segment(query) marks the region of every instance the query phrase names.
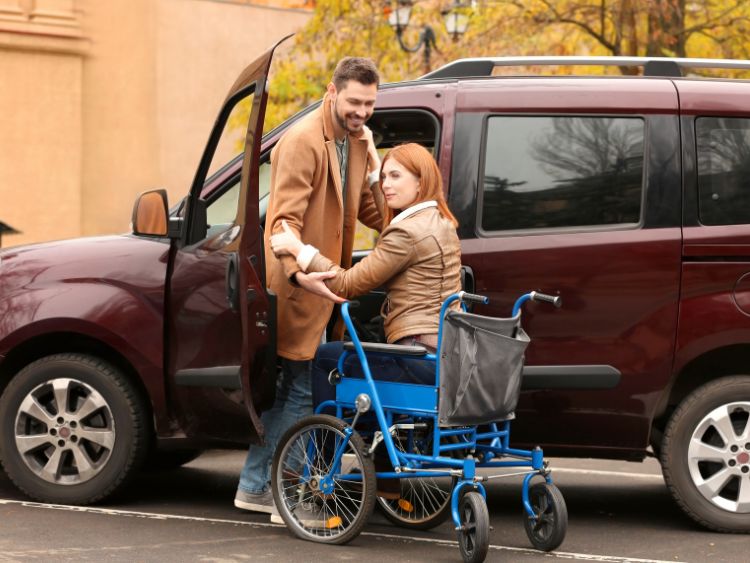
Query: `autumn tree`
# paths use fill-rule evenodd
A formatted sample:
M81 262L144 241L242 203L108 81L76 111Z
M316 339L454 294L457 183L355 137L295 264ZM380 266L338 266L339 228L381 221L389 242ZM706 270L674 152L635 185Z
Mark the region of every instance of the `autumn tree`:
M452 4L453 0L418 0L414 3L411 22L404 34L406 44L415 45L423 25L429 24L435 33L438 50L432 52L431 62L434 69L460 57L539 55L667 56L709 58L750 58L750 0L476 0L470 2L472 15L468 31L456 41L452 41L443 27L441 12ZM311 19L293 39L293 45L279 56L272 73L271 96L266 123L271 127L311 102L321 98L337 61L347 55L371 56L386 82L419 77L423 72L421 53L412 54L401 51L386 18L396 1L378 0L317 0ZM569 71L562 68L545 70L552 73ZM635 72L627 67L613 72Z
M735 56L737 48L745 41L748 27L748 13L746 0L688 2L684 0L623 0L612 2L552 2L548 0L540 0L536 8L539 12L534 16L539 25L563 24L577 27L612 55L687 57L689 45L696 51L705 49L709 45L701 45L702 39L712 43L718 56Z

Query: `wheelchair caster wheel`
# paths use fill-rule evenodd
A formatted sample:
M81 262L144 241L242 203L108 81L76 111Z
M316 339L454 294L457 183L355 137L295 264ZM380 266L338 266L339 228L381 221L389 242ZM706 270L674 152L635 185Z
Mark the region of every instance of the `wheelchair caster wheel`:
M530 488L529 493L530 503L537 518L532 520L524 510L524 526L528 537L535 548L542 551L552 551L561 545L566 535L568 518L566 505L561 492L553 483L537 483Z
M458 533L458 541L461 554L465 563L479 563L485 560L489 547L489 516L487 507L484 499L480 493L471 491L465 494L459 503L460 529Z

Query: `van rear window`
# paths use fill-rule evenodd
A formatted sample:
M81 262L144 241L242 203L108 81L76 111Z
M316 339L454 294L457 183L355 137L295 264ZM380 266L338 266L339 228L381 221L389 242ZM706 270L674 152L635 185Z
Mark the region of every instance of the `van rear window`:
M485 231L570 227L639 223L643 187L644 137L645 122L639 118L560 116L494 116L489 118L486 131L481 209L481 228Z
M701 117L696 119L696 136L698 171L699 215L701 223L708 225L726 225L750 223L750 119L721 117Z

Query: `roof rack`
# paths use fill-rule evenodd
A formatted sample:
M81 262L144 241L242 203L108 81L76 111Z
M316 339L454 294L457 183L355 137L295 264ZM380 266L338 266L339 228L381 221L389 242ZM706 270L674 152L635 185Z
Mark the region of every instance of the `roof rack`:
M643 76L676 77L683 76L682 68L743 69L750 70L750 61L733 59L715 59L648 57L566 56L521 56L516 57L476 58L459 59L421 77L423 79L482 77L492 76L495 67L508 66L618 66L643 67Z

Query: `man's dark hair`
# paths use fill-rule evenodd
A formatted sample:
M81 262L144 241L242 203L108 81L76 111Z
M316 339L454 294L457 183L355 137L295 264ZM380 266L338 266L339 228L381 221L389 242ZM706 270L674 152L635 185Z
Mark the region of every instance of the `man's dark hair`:
M332 80L337 90L341 90L349 80L354 80L364 85L379 84L379 73L373 61L369 58L355 57L345 57L339 61L334 72Z

